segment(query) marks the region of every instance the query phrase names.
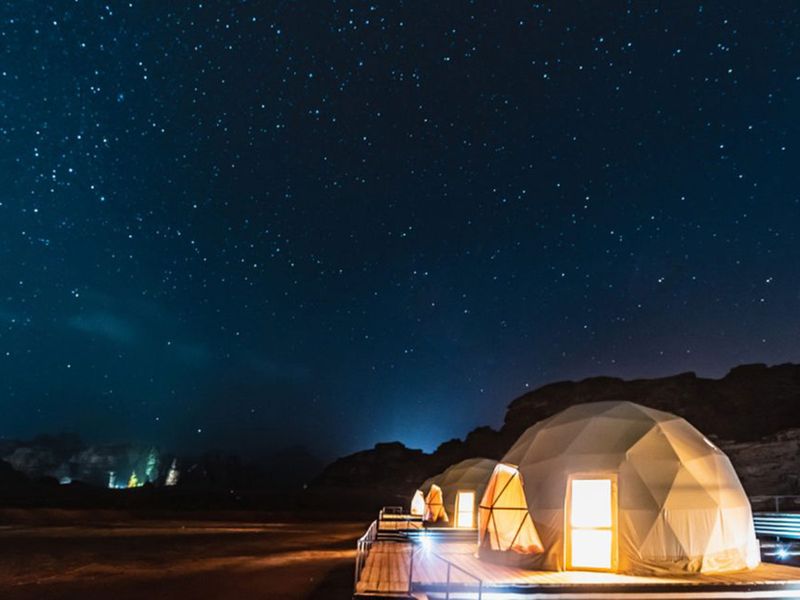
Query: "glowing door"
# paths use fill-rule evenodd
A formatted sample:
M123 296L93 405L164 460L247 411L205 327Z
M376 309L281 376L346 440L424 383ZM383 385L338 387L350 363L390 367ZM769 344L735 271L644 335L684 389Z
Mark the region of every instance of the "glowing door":
M474 491L458 491L456 501L456 521L455 526L458 528L470 528L474 527L474 515L475 495Z
M611 479L571 479L569 509L569 567L575 569L612 570L614 563L614 533L613 529L614 519L614 490Z

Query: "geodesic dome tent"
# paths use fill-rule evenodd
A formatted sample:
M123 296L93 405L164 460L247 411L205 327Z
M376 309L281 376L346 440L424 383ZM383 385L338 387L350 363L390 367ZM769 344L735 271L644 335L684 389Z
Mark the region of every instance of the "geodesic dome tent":
M727 456L684 419L629 402L598 402L573 406L527 429L496 467L480 505L479 548L480 556L500 556L531 567L550 570L587 569L643 574L735 571L755 567L761 561L749 501Z
M426 506L424 520L431 523L449 523L455 527L475 527L475 513L497 461L484 458L473 458L462 461L451 466L443 472L425 481L420 489L425 495Z

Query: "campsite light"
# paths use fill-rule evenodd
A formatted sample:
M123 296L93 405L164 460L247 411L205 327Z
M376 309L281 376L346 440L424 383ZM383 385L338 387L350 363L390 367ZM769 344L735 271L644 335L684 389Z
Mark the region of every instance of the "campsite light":
M778 559L783 560L789 557L790 552L789 551L785 546L779 544L776 548L776 555Z
M433 541L426 530L421 537L421 546L424 554L428 554L432 551L433 545Z

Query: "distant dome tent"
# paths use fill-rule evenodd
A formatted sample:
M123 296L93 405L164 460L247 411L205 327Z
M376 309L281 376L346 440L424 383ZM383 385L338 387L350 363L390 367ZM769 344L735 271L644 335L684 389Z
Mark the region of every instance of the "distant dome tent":
M753 568L761 562L750 504L728 457L683 418L628 402L598 402L573 406L527 429L496 467L482 499L479 514L479 552L482 557L501 557L532 568L551 570L600 570L644 575L725 572Z
M478 503L498 461L484 458L473 458L462 461L451 466L443 472L425 481L419 490L425 498L424 520L429 523L442 524L449 524L454 527L465 528L474 528L476 524L475 519Z

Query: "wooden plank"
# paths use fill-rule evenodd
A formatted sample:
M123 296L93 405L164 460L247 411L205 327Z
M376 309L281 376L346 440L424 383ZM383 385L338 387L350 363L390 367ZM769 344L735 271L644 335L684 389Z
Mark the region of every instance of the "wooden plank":
M383 562L382 576L379 587L380 591L391 591L391 577L393 556L391 550L391 546L387 545L384 550L384 555L385 559Z
M399 563L402 557L402 555L396 551L396 547L393 547L393 551L391 554L391 558L389 566L389 574L388 591L398 591L399 567Z

